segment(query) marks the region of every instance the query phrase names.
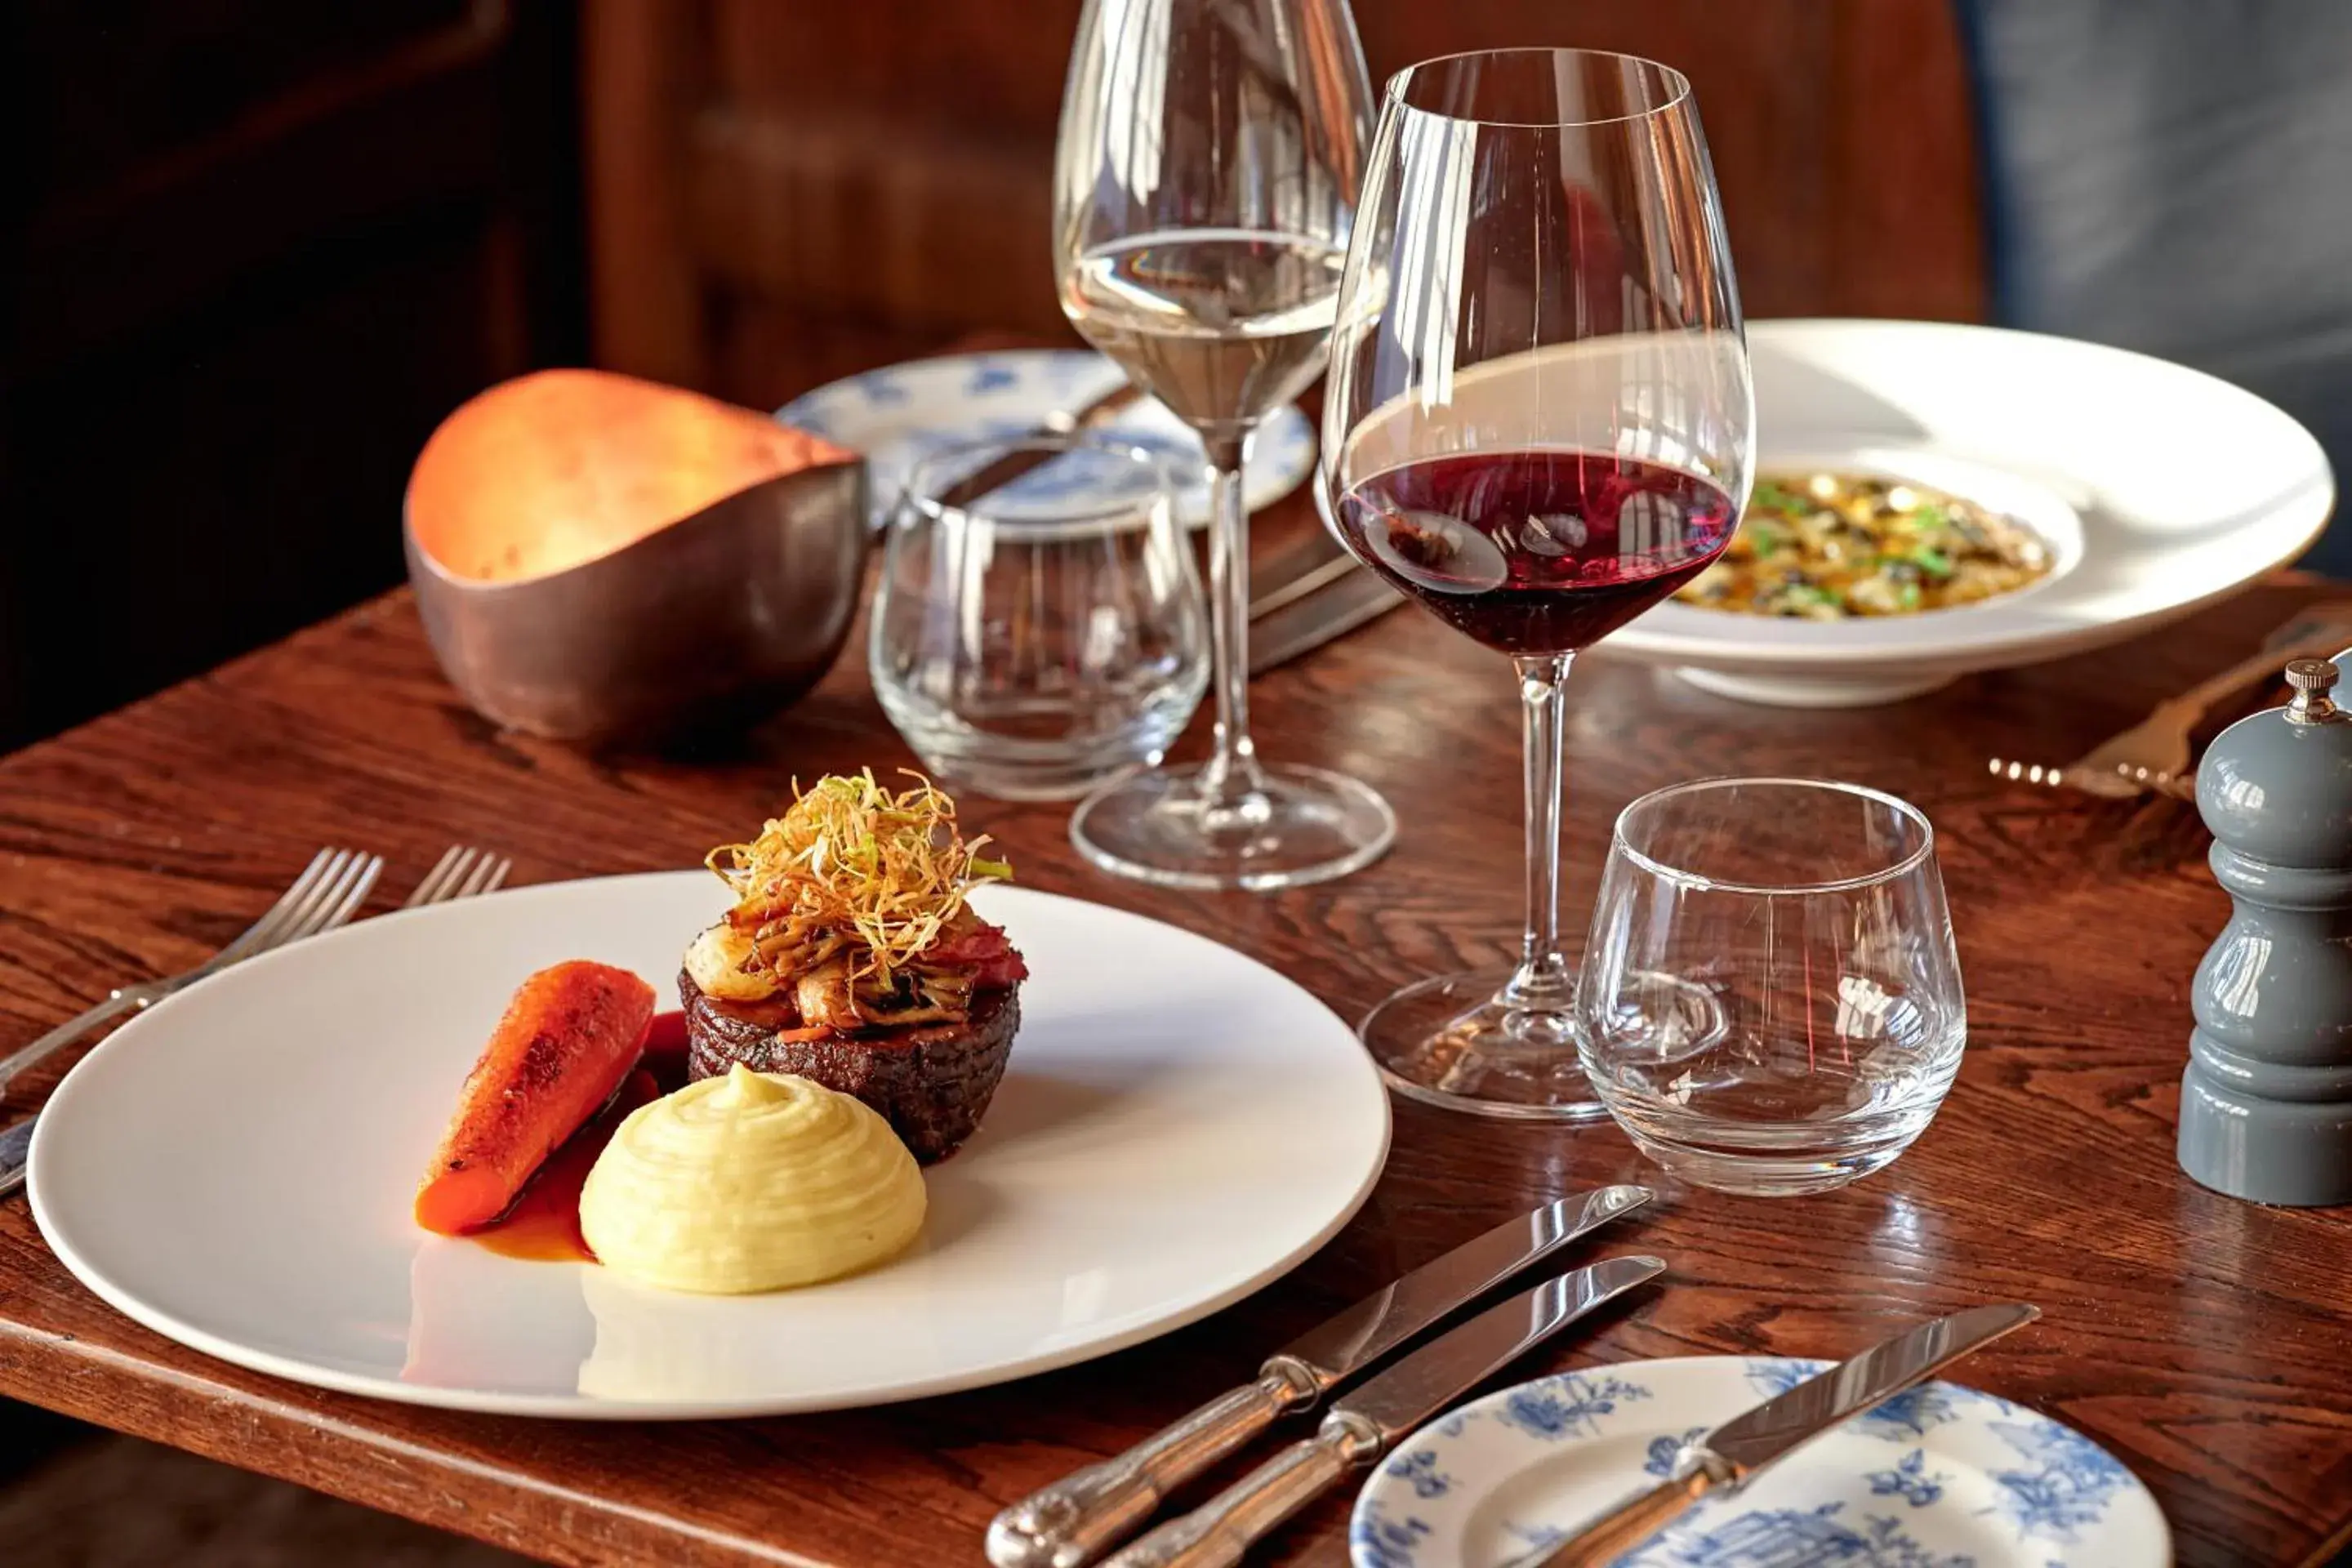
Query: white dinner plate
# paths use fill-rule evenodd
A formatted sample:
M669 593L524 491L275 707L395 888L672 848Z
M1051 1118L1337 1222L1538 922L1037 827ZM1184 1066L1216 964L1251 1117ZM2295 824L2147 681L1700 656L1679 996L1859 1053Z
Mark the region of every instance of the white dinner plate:
M236 965L129 1022L75 1068L45 1109L29 1157L32 1205L47 1240L75 1276L126 1315L191 1347L258 1371L385 1399L488 1412L635 1419L773 1414L864 1405L992 1384L1107 1353L1205 1316L1278 1276L1319 1247L1354 1214L1381 1172L1390 1129L1385 1090L1349 1028L1297 985L1229 948L1137 915L1020 889L983 888L974 904L1005 926L1033 968L1008 1073L979 1132L956 1156L927 1171L929 1213L914 1251L867 1274L769 1296L709 1299L640 1289L588 1264L516 1260L415 1228L409 1205L470 1066L516 985L532 970L572 957L621 963L667 991L688 938L724 910L727 889L694 870L544 885L366 921Z
M1602 643L1608 653L1670 666L1706 689L1758 702L1841 707L1889 700L1934 689L1963 674L2077 654L2132 637L2241 590L2306 550L2331 513L2336 488L2322 448L2301 425L2271 404L2217 378L2146 355L2059 337L1956 324L1852 321L1772 321L1749 323L1760 469L1838 464L1936 486L2017 515L2057 546L2058 570L2040 585L1971 605L1832 624L1757 616L1667 602Z
M959 443L1005 439L1032 434L1049 415L1078 411L1124 384L1125 374L1112 361L1091 351L1038 351L982 353L913 361L851 376L806 393L777 411L777 418L863 453L867 458L875 526L881 527L900 498L908 471L920 457ZM1286 405L1264 422L1244 468L1244 503L1254 512L1288 495L1314 468L1317 439L1311 424L1295 405ZM1196 477L1206 458L1197 437L1162 403L1145 397L1120 412L1105 429L1176 460L1184 474ZM1210 512L1205 479L1192 476L1179 494L1179 514L1192 526L1205 525Z
M2168 1568L2169 1531L2151 1495L2118 1460L2075 1430L1991 1394L1948 1383L1927 1383L1805 1445L1737 1493L1703 1501L1619 1568ZM1558 1542L1614 1503L1670 1476L1679 1447L1829 1364L1783 1358L1698 1357L1630 1363L1563 1373L1496 1393L1455 1411L1401 1442L1360 1492L1349 1531L1353 1568L1491 1568Z

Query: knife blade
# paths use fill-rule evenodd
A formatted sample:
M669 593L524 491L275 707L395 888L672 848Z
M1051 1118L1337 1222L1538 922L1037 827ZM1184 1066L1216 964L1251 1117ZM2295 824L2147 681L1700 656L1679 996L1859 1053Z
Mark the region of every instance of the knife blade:
M1253 560L1253 579L1249 614L1255 621L1344 578L1360 565L1327 531L1318 530L1292 541L1262 564Z
M1370 572L1351 563L1335 582L1252 619L1250 636L1250 672L1255 676L1308 653L1404 603L1403 596Z
M1634 1551L1703 1497L1738 1487L1798 1447L1922 1381L1983 1345L2038 1318L2039 1309L2026 1303L2004 1303L1969 1309L1911 1329L1800 1384L1725 1424L1683 1452L1671 1479L1624 1501L1566 1542L1516 1561L1508 1568L1601 1568Z
M1249 1546L1353 1470L1372 1462L1392 1444L1530 1349L1601 1305L1663 1274L1665 1265L1655 1257L1615 1257L1546 1281L1487 1310L1412 1353L1337 1402L1314 1436L1296 1443L1199 1509L1156 1530L1110 1560L1106 1568L1219 1568L1238 1563Z
M944 488L933 500L941 507L963 509L1055 458L1051 451L1018 450L1004 454ZM1064 435L1104 426L1144 395L1133 383L1124 383L1072 414L1057 410L1044 417L1036 427L1027 433L1028 438Z
M1328 494L1318 473L1308 480L1323 531L1297 544L1269 565L1265 582L1255 591L1251 608L1250 666L1254 677L1316 649L1402 604L1404 597L1356 561L1336 540Z
M1304 1333L1265 1360L1257 1381L1229 1392L1111 1459L1080 1469L997 1514L986 1537L987 1556L997 1568L1079 1568L1093 1561L1157 1510L1166 1494L1254 1437L1279 1416L1312 1405L1344 1380L1487 1290L1586 1234L1652 1200L1652 1191L1639 1185L1615 1185L1553 1201L1503 1224L1411 1272Z

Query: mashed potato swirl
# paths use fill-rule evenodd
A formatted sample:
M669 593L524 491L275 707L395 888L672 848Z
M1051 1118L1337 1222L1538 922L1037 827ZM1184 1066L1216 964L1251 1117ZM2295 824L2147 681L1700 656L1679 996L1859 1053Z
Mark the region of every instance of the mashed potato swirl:
M750 1293L808 1284L856 1271L894 1256L911 1243L923 1223L927 1196L916 1162L882 1117L855 1099L794 1076L756 1073L738 1064L726 1077L705 1079L638 1109L625 1121L586 1179L580 1204L583 1236L600 1261L617 1272L656 1287L702 1293Z

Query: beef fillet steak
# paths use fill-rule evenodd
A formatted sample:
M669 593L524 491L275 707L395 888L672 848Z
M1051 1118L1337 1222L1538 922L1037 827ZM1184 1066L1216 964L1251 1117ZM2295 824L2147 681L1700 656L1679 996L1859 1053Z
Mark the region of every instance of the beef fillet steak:
M694 1080L726 1073L737 1062L756 1071L797 1075L857 1099L882 1115L919 1163L929 1165L953 1152L975 1131L1002 1078L1020 1018L1017 986L978 991L966 1021L915 1025L852 1037L835 1036L811 1041L779 1041L775 1032L800 1023L791 1003L735 1003L709 997L682 971L677 981L688 1027L689 1076Z

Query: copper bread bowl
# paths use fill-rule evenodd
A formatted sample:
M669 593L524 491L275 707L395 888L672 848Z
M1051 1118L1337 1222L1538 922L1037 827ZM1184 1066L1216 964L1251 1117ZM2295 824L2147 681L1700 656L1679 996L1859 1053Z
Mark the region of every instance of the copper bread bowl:
M474 709L496 722L532 734L593 744L648 742L751 721L791 702L819 682L841 654L858 603L869 536L866 464L855 455L744 408L610 373L556 369L502 383L461 406L436 429L415 465L403 513L410 579L429 639L445 673Z

